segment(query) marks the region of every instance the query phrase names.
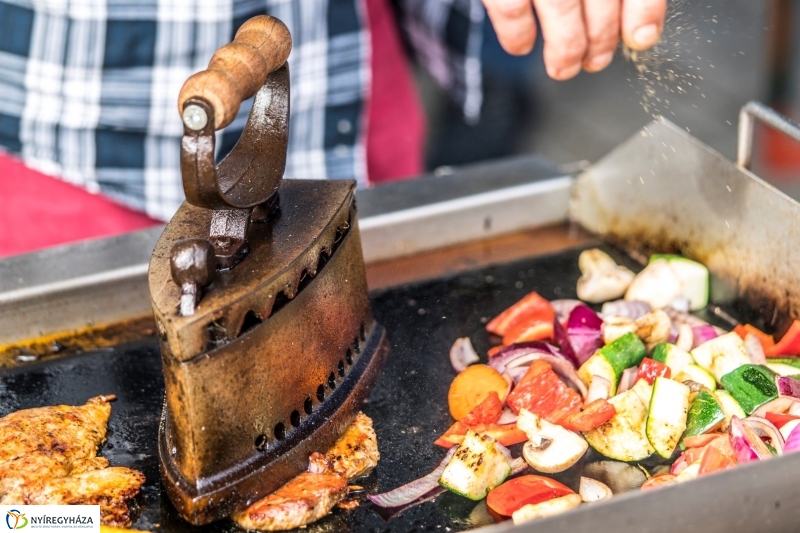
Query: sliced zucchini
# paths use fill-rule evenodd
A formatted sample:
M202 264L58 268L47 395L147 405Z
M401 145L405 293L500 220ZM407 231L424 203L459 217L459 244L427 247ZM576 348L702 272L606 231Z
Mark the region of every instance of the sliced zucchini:
M466 435L442 473L439 482L442 486L458 494L473 500L480 500L486 497L490 490L500 485L511 474L511 469L508 459L498 446L494 439L486 435L480 435L468 429Z
M713 393L704 390L699 392L692 403L687 416L686 430L683 438L710 432L720 427L725 421L725 413Z
M698 365L690 364L685 367L682 371L673 377L674 380L683 383L687 381L693 381L712 391L716 390L717 386L715 378L707 371Z
M584 434L588 444L601 454L609 458L627 462L640 461L651 455L654 451L645 434L645 421L647 417L647 408L635 391L629 390L607 400L616 408L616 414L606 423Z
M782 358L769 358L770 364L782 364L794 367L795 368L800 369L800 357L786 357Z
M586 383L587 387L591 385L591 375L601 376L609 380L612 384L611 395L615 394L619 380L624 370L631 367L639 365L646 353L645 346L635 333L630 332L622 336L600 349L579 368L578 373L582 380Z
M688 365L696 363L690 353L680 348L676 345L668 342L664 342L657 345L654 349L651 358L668 366L671 370L672 376L676 376Z
M732 416L736 416L741 419L743 419L747 416L744 411L735 399L725 390L716 390L714 394L725 416L725 420L721 429L726 430L730 423Z
M608 395L613 396L616 392L618 385L619 377L607 359L598 353L596 353L587 360L578 370L578 374L582 381L586 384L587 388L590 387L594 376L598 376L607 379L611 385Z
M665 458L670 458L687 426L687 415L689 408L689 396L691 391L688 386L668 378L656 377L653 386L653 391L646 423L646 435L651 445L659 455Z
M743 341L736 332L731 332L709 340L691 351L692 356L698 365L709 371L714 377L716 381L721 383L720 379L725 375L742 366L750 363L750 359Z
M631 389L633 391L637 394L642 402L645 406L649 406L651 399L653 391L653 387L644 379L640 378L634 385Z
M768 368L762 365L745 364L722 376L721 382L724 388L736 401L748 416L761 406L775 399L779 396L774 373Z

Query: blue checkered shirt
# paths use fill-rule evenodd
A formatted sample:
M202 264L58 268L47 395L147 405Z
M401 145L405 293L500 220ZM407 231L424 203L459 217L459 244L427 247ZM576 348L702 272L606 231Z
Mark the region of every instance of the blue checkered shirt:
M191 74L205 68L214 51L232 40L238 26L253 16L267 13L284 21L292 32L294 46L289 59L291 67L291 121L286 176L294 178L355 178L361 186L367 183L364 120L370 80L369 64L370 42L364 0L203 0L196 2L176 0L0 0L0 149L18 155L30 167L110 197L159 219L169 219L183 199L179 159L182 124L175 108L180 87ZM395 0L402 29L416 58L473 118L481 106L479 49L484 12L479 0ZM217 151L225 154L236 142L247 118L251 102L245 103L233 124L218 134Z

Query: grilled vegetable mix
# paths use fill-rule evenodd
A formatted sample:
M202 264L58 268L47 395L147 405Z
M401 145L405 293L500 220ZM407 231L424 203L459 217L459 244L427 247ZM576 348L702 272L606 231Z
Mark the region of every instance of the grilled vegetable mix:
M636 276L599 249L582 252L577 294L589 303L604 303L600 315L579 300L548 301L533 292L487 323L486 330L502 342L490 350L488 364L478 364L468 337L459 339L450 354L456 374L448 395L448 406L455 423L434 443L450 450L435 472L386 494L369 496L376 505L399 508L434 496L445 488L472 500L484 499L494 516L513 518L515 524L557 514L581 505L607 498L615 491L639 487L644 491L682 482L748 462L800 450L800 321L796 321L779 342L750 324L737 326L733 332L721 331L687 312L704 308L708 304L709 275L705 266L680 256L658 255ZM596 460L582 469L579 493L545 475L566 471L584 460L590 447ZM521 457L514 458L506 447L521 444Z

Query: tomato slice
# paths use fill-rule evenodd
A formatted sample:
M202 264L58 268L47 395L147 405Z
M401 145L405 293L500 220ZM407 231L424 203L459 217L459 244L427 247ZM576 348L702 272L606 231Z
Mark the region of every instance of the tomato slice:
M616 414L616 410L614 406L602 398L599 398L584 406L582 411L568 415L559 424L566 429L578 432L585 432L596 428L608 421Z
M683 441L683 443L686 448L700 448L705 446L716 439L725 435L718 433L709 433L687 437Z
M568 415L578 412L582 404L580 395L561 381L549 364L541 360L535 360L519 383L506 398L507 405L517 414L524 408L552 423L557 423Z
M733 450L729 439L725 438L718 438L705 447L701 460L698 476L700 476L729 468L737 464Z
M486 502L488 507L497 514L504 516L511 516L515 511L528 504L535 504L559 497L575 493L570 488L550 478L534 475L524 475L507 481L489 492Z
M800 416L798 416L787 414L776 413L766 412L765 418L769 421L779 429L789 422L793 420L800 419Z
M555 317L555 312L549 301L543 298L537 292L532 292L490 321L486 326L487 331L502 337L506 335L512 328L518 327L519 324L527 323L548 322L552 323Z
M671 378L671 369L662 363L645 357L641 362L637 376L634 383L641 379L645 379L652 386L656 377L662 377Z
M502 414L503 405L496 391L492 391L483 401L461 420L466 426L474 426L480 424L495 424Z
M477 433L483 435L488 435L495 439L498 443L504 446L510 446L524 442L528 440L527 435L514 424L496 425L498 424L481 424L473 426L468 426L459 421L454 423L447 431L434 442L434 444L448 449L453 446L461 443L466 433L467 429L471 429Z

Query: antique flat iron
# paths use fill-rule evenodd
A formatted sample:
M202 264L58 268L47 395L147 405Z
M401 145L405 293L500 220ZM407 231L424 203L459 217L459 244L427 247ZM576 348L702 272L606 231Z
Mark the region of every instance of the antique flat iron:
M181 170L186 200L166 227L154 251L149 268L149 288L160 339L167 397L158 439L163 486L180 514L195 525L225 517L265 496L307 468L309 453L328 449L352 421L376 381L389 350L384 329L372 318L359 234L353 180L282 180L286 158L289 110L289 78L287 62L292 40L285 25L273 17L259 16L244 23L233 40L212 57L208 69L189 77L179 95L179 110L185 126L181 147ZM242 101L256 94L253 107L240 141L217 167L214 162L214 131L231 123Z

